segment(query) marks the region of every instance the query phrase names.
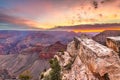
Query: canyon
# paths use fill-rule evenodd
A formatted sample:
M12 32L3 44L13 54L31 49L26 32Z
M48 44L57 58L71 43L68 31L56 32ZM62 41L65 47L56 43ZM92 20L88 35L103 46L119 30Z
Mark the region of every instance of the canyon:
M117 53L117 56L119 52L119 40L117 41L116 40L120 38L118 38L114 40L111 40L113 39L108 37L113 37L118 36L120 35L120 31L113 31L115 30L110 31L106 31L99 33L96 34L96 35L93 33L80 33L61 31L8 31L4 30L6 31L0 31L0 80L18 80L20 74L21 75L23 73L28 71L32 76L32 80L37 80L40 78L40 74L47 69L49 69L50 72L50 65L49 61L53 58L54 58L54 54L57 58L59 58L60 65L62 65L63 73L62 71L61 74L67 77L68 77L68 80L69 80L70 76L72 76L70 80L74 80L74 77L80 77L80 75L74 75L73 73L77 74L78 73L80 74L81 72L83 78L87 79L87 77L85 78L86 70L91 76L95 77L89 68L86 67L86 62L90 62L89 63L93 61L93 59L98 57L94 57L94 54L98 54L99 50L103 49L109 49L105 47L103 47L104 44L104 46L108 45L108 47L113 48L110 46L115 46L117 50L114 51L117 51L112 53ZM84 57L83 59L89 58L87 61L83 63L84 60L80 59L79 55L78 57L78 54L84 54L82 53L78 53L82 51L79 50L85 51L86 54L81 57L81 58ZM95 72L95 75L99 76L100 78L107 75L107 76L110 74L106 73L100 73L100 74ZM86 45L82 45L84 47L80 47L81 45L80 43L84 44L83 43L85 42ZM98 47L96 46L96 44L100 46L101 46L101 48L97 50ZM97 47L94 51L95 52L93 53L92 48L95 48L93 47ZM103 53L108 53L103 50L102 54ZM86 55L90 55L93 54L92 57ZM64 76L63 80L67 80L66 79ZM88 61L92 58L92 61ZM82 78L78 79L76 80L81 80ZM99 66L94 64L93 64L95 66ZM102 62L106 64L104 61ZM75 38L73 37L78 36ZM103 55L104 57L106 56L104 55ZM63 68L64 65L65 68ZM88 41L90 40L91 42ZM102 63L101 61L100 64ZM97 79L96 77L95 80ZM85 41L84 39L85 37ZM101 41L102 39L102 43ZM110 44L109 42L110 40Z

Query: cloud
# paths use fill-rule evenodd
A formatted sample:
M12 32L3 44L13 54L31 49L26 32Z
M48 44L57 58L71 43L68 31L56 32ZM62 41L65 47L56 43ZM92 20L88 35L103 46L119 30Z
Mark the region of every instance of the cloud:
M25 19L22 18L22 19L18 17L11 16L3 13L0 13L0 23L6 23L11 24L9 23L13 24L21 26L19 25L24 26L35 29L37 29L37 25L38 26L41 24L37 22L31 20Z
M20 25L24 25L31 28L51 28L55 26L73 25L86 24L104 23L110 22L111 20L111 23L116 23L116 21L120 23L119 18L120 20L120 7L118 7L120 3L120 0L10 0L12 1L6 0L0 0L0 4L4 4L3 3L5 4L1 6L3 7L0 7L0 22L4 22L9 23ZM117 15L117 17L114 16Z
M50 29L53 30L64 31L68 31L81 32L101 32L105 30L120 30L120 24L115 24L117 23L113 24L102 24L88 25L83 25L69 26L65 26L67 27L61 26L56 28Z

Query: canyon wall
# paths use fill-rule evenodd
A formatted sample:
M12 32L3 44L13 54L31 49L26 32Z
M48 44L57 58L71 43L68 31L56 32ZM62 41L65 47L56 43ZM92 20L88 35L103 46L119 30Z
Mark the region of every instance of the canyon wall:
M110 48L117 52L117 54L118 52L120 57L120 36L117 37L107 37L106 41L106 45Z

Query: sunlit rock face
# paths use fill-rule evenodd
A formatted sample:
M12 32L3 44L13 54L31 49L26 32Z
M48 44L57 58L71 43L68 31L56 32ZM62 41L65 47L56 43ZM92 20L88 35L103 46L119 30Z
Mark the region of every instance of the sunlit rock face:
M120 31L118 30L107 30L105 31L104 31L94 36L93 39L94 40L99 43L105 45L106 45L106 38L109 37L120 36Z
M56 55L55 56L59 62L59 63L61 67L61 79L64 80L120 80L120 62L119 57L116 52L109 48L98 43L91 39L87 38L80 38L76 37L72 42L68 44L67 49L67 51L59 53Z
M107 37L106 43L108 47L113 49L115 51L119 53L120 56L120 36L116 36L118 37Z
M80 48L78 48L79 52L78 50L79 53L78 54L83 64L85 64L95 77L96 77L100 80L102 80L100 79L106 80L106 78L109 78L111 80L119 80L120 78L119 72L117 71L120 71L120 67L119 63L120 65L119 56L118 58L117 53L110 49L96 42L91 39L84 38L84 39L77 38L78 41L80 41Z

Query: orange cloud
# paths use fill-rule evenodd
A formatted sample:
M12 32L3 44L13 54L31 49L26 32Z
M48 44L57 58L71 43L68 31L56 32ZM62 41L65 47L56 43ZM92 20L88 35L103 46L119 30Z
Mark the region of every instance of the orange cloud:
M69 31L73 31L77 33L78 32L101 32L107 30L120 30L120 24L115 24L117 23L113 24L101 24L87 25L81 25L71 26L67 26L55 28L52 30L57 30L60 31L58 30Z
M22 27L22 25L33 28L42 28L40 27L41 25L39 22L31 20L26 19L22 19L18 17L16 17L10 16L6 14L0 13L1 18L0 16L0 22L7 23L16 24L17 25L21 25Z
M112 27L114 28L110 28L108 27L109 28L104 28L100 29L102 28L94 29L86 29L80 30L82 29L75 29L70 31L72 31L77 33L80 32L102 32L106 30L120 30L120 27L116 28Z
M9 3L9 1L8 0L4 0L4 2L8 2L8 5L12 3L12 7L8 7L9 9L8 13L6 10L0 11L1 12L6 13L4 14L9 13L10 16L15 16L13 17L9 17L9 19L1 17L1 21L5 20L4 21L14 24L23 25L34 28L38 28L49 29L58 26L68 26L75 25L88 24L92 24L113 23L120 23L120 8L119 6L120 0L28 0L30 1L25 0L23 3L22 0L18 2L19 1L12 1ZM93 2L94 1L96 1L98 5L97 8L94 7ZM101 2L102 1L104 2Z

